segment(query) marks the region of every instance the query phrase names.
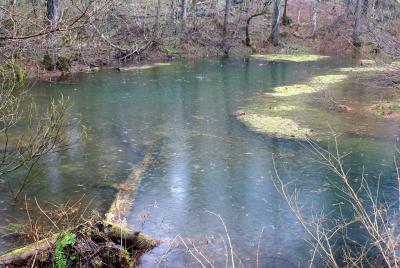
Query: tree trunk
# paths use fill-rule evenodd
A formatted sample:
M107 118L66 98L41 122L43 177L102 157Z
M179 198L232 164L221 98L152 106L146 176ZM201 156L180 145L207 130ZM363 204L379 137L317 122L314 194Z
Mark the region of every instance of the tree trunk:
M280 43L280 34L279 30L280 22L280 0L274 0L273 20L271 37L273 45L277 47Z
M31 0L31 3L33 11L34 16L37 18L37 7L38 3L37 1L39 0Z
M53 31L57 28L57 26L59 18L59 0L47 0L47 8L46 17L48 26L48 30L51 32L48 35L48 43L49 47L48 51L51 61L52 70L56 69L57 58L56 47L56 32Z
M362 15L366 16L368 13L369 5L369 1L367 0L363 0Z
M352 37L353 41L353 45L356 47L361 47L362 45L361 36L360 38L361 30L361 18L362 14L363 0L357 0L356 4L355 19L354 29Z
M160 14L161 4L161 0L158 0L157 3L156 14L155 31L157 36L159 36L160 30Z
M228 24L229 20L229 15L231 7L231 0L226 0L225 3L224 21L223 26L223 32L224 36L226 35L227 31Z
M181 32L185 32L186 26L186 21L188 14L188 6L189 0L182 0L181 13Z
M188 0L182 0L182 9L181 14L182 20L183 22L186 20L188 13L187 15L188 11Z
M250 38L249 31L250 24L252 19L258 16L260 16L266 14L265 10L264 12L263 10L262 12L254 14L249 17L248 18L246 21L246 25L245 32L246 36L245 41L246 46L250 46L251 44Z
M285 25L285 26L290 24L289 19L287 16L287 8L288 0L285 0L284 3L284 10L282 18L282 24Z
M312 31L310 35L310 37L314 38L317 28L317 19L319 3L319 0L312 0L312 24L313 26Z

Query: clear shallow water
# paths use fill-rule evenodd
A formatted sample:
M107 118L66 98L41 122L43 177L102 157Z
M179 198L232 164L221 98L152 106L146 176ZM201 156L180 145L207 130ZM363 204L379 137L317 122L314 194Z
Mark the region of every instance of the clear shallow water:
M70 98L73 104L70 115L70 122L79 121L89 129L89 138L67 151L51 157L46 163L44 172L29 191L29 197L37 196L39 201L54 200L60 202L79 199L83 194L92 201L91 207L105 213L117 192L110 184L124 181L130 171L141 159L155 137L163 138L155 150L155 160L145 174L137 191L134 205L127 217L128 225L158 238L171 239L178 234L191 239L195 244L204 246L217 255L209 257L220 264L224 264L223 245L220 235L224 235L223 227L216 217L209 214L206 210L221 214L229 231L234 248L246 267L254 267L258 240L263 226L264 230L260 245L260 261L263 265L288 267L306 263L309 252L303 239L304 233L269 179L273 175L272 156L276 157L279 174L287 181L295 180L302 193L301 200L305 207L328 208L340 201L335 192L327 183L327 178L333 178L327 171L314 162L308 150L300 143L294 141L271 139L252 133L236 120L233 114L251 98L276 86L298 82L331 69L349 64L348 60L335 59L314 63L270 63L253 60L216 60L176 64L135 72L120 73L107 71L91 75L80 75L54 84L38 83L31 89L38 107L45 107L50 97L59 97L60 93ZM353 176L360 174L364 166L371 179L382 171L382 184L389 197L394 191L393 157L396 136L379 137L347 135L342 138L341 145L345 151L353 151L347 162ZM0 226L18 220L23 221L26 216L21 204L7 205L8 195L3 186L0 191L1 212ZM194 265L191 255L172 252L161 262L160 266L185 267ZM142 267L154 267L168 248L165 244L143 258ZM1 249L9 247L9 242L0 239ZM78 134L75 129L69 133L72 141ZM354 118L355 123L362 119Z

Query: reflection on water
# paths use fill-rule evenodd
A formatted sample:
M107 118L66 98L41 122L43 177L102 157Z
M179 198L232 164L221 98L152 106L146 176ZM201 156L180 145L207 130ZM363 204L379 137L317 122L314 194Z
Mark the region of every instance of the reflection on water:
M288 267L306 263L309 255L301 228L274 187L270 179L273 175L272 156L276 159L279 174L286 180L294 180L302 193L300 199L304 207L324 208L329 209L340 200L330 187L328 178L334 178L314 161L304 144L292 141L271 139L250 132L234 118L233 113L251 97L265 92L278 85L293 83L335 67L346 65L346 61L336 60L305 64L281 63L268 63L260 61L237 60L233 61L206 61L190 64L181 63L130 73L103 72L92 75L82 75L54 84L38 83L33 90L35 102L43 107L51 96L57 96L61 93L71 98L73 105L70 116L71 122L79 121L88 129L89 137L68 151L50 157L46 163L46 169L29 192L30 197L37 196L41 201L52 200L62 201L79 199L84 193L92 202L92 208L104 213L112 201L116 191L112 185L125 179L131 168L140 161L146 148L156 133L166 139L156 151L155 160L144 176L137 192L135 203L128 216L128 224L148 234L165 239L171 239L178 235L189 238L197 245L208 245L206 251L213 252L217 260L224 264L223 239L225 232L220 221L206 210L220 214L227 226L235 250L245 266L254 266L256 258L256 249L262 228L264 229L260 245L260 264ZM352 175L360 174L363 166L371 177L383 171L383 186L389 190L392 185L392 165L394 141L389 138L344 136L341 145L346 151L353 151L346 162ZM20 208L21 204L7 205L8 196L5 188L0 188L1 213L0 224L4 225L17 219L24 220L25 214ZM181 267L193 266L193 259L187 254L170 254L160 264L176 267L178 262ZM165 244L143 258L142 267L152 267L169 248ZM79 134L71 130L71 139ZM8 246L3 239L2 250Z

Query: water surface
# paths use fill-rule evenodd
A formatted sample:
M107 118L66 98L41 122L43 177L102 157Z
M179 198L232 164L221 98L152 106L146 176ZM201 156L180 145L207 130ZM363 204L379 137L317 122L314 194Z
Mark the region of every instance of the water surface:
M71 123L78 122L88 129L89 138L78 143L70 150L51 156L45 163L45 169L28 193L32 200L35 195L40 202L78 200L83 194L92 201L91 208L105 214L117 191L112 185L123 181L151 146L156 138L160 141L154 149L154 161L144 175L135 195L135 203L127 218L127 224L152 236L167 240L180 236L187 238L204 250L216 264L225 264L223 242L227 238L222 224L210 211L221 215L228 229L235 251L245 267L254 267L256 260L256 250L259 242L261 264L282 267L296 267L307 263L309 250L303 239L305 234L271 181L274 171L272 157L276 159L278 172L285 181L294 180L302 193L299 199L305 208L330 209L341 201L329 184L329 179L335 179L328 171L314 161L305 144L294 141L270 138L253 133L236 120L234 113L256 95L266 92L277 86L303 81L314 75L325 73L332 69L349 65L347 59L334 59L311 63L268 63L260 60L240 60L210 60L191 63L180 63L139 71L121 73L106 71L90 75L80 75L55 83L37 83L32 90L36 104L44 108L51 97L68 96L73 103L69 118ZM341 148L351 154L346 162L352 176L360 174L364 168L371 180L382 171L382 184L389 197L394 191L393 155L397 136L349 135L341 137ZM158 262L160 266L183 267L196 265L189 254L171 251L161 261L160 257L169 249L167 243L143 257L142 267L154 267ZM23 220L27 217L20 203L9 205L6 187L0 189L1 212L0 225ZM4 239L0 239L0 247L5 250L11 245ZM78 135L76 128L67 133L73 141ZM342 94L349 94L350 88L342 88ZM364 119L363 124L375 124Z

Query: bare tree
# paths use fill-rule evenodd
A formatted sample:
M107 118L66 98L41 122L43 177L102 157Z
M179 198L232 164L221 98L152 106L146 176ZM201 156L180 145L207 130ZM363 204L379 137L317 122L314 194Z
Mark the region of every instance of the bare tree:
M361 20L363 8L363 0L356 0L356 6L355 15L354 28L352 37L353 45L356 47L361 47L362 45L361 36L360 38L361 32Z
M0 178L3 178L11 185L10 181L7 181L12 173L22 174L19 178L15 188L10 186L10 190L14 198L17 199L21 193L36 178L35 174L35 168L44 157L51 153L67 149L69 145L65 132L67 127L66 120L68 107L67 102L63 98L59 101L51 101L48 110L37 119L34 115L38 113L33 106L23 111L20 104L26 93L18 87L24 87L20 83L8 78L3 78L0 88L0 160ZM16 134L15 129L20 128L22 125L25 130L21 135Z
M185 27L186 21L188 14L188 9L189 1L187 0L182 0L182 4L181 17L183 29Z
M231 7L231 0L225 0L225 8L224 15L223 32L224 36L226 35L227 31L227 29L229 21L229 15Z
M271 3L269 2L265 2L261 11L256 13L249 16L246 21L245 38L245 42L246 46L250 46L251 44L249 31L250 25L252 19L266 14L268 5Z
M280 16L281 18L280 10L280 6L281 0L274 0L273 17L272 30L271 35L271 39L274 46L278 46L280 43Z
M319 0L312 0L312 30L310 34L310 37L314 38L316 33L317 27L317 20L319 4Z
M48 51L51 63L49 66L52 67L48 69L54 70L56 69L57 59L57 55L55 45L56 47L56 32L54 31L57 27L58 22L59 18L59 0L47 0L47 10L46 15L48 26L49 35L48 33L49 46Z
M157 0L156 14L156 18L155 27L156 35L158 36L160 32L160 21L161 5L161 0Z

